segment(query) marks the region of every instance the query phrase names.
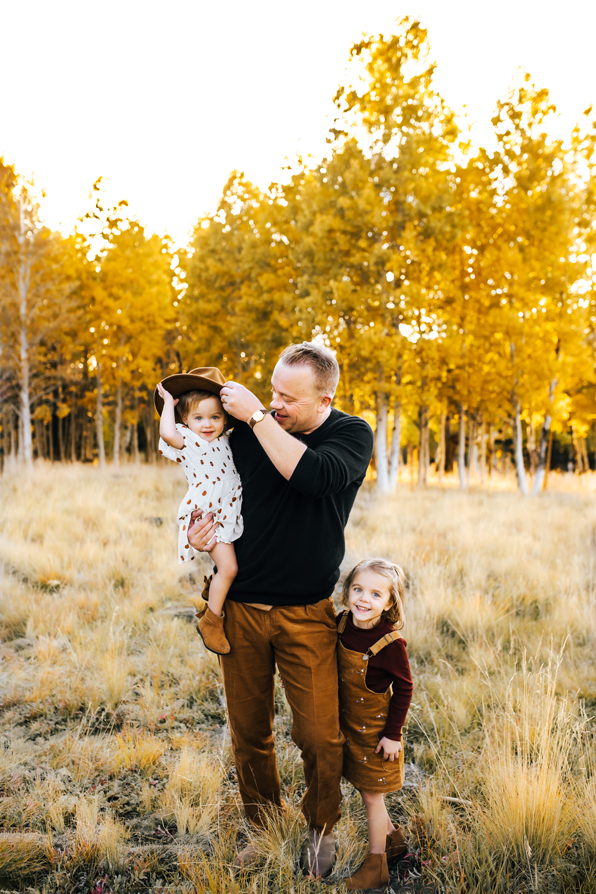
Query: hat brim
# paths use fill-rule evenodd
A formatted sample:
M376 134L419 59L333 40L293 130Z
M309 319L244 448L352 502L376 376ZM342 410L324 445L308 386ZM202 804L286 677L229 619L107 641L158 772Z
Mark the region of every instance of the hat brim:
M198 375L190 373L183 373L170 376L162 380L161 384L174 398L178 398L182 394L188 391L199 390L204 390L219 396L222 386L208 378ZM156 387L154 394L154 402L157 413L161 416L165 404ZM238 423L238 420L226 411L226 415L228 420L228 428Z

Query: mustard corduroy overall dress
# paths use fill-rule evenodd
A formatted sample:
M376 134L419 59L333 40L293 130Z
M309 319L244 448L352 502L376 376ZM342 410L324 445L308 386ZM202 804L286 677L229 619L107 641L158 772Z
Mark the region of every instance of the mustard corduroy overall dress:
M343 764L343 776L359 790L372 793L397 791L402 788L404 780L404 756L402 747L396 760L390 762L383 759L382 752L374 754L386 724L390 700L392 696L392 684L385 693L372 692L366 685L367 661L401 636L397 631L386 634L364 653L346 649L341 642L341 636L347 623L349 613L345 611L338 625L340 640L338 645L340 726L345 738Z

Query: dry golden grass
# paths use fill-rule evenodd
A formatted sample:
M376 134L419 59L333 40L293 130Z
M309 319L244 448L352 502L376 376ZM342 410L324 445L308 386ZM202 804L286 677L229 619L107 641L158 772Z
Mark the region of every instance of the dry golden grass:
M298 805L304 785L299 755L289 737L291 718L282 690L276 691L278 760L288 809L254 840L263 860L255 873L235 875L231 869L237 833L248 836L234 780L222 685L217 660L203 649L182 609L199 604L202 579L211 561L198 562L192 579L176 565L174 517L183 483L170 467L127 467L119 470L38 466L31 477L0 478L0 830L0 876L29 891L123 891L274 892L304 894L321 888L297 875L296 865L304 831ZM593 477L550 476L551 489L532 501L518 496L511 479L494 478L489 490L459 494L452 479L421 492L402 484L395 495L381 500L365 487L348 525L345 570L365 555L382 555L403 565L409 580L406 633L416 689L406 736L409 786L389 799L392 813L410 828L411 844L423 857L426 884L447 892L595 891L596 887L596 670L596 485ZM338 862L328 890L343 891L341 879L357 866L366 848L365 815L358 795L345 783L342 821L337 828Z

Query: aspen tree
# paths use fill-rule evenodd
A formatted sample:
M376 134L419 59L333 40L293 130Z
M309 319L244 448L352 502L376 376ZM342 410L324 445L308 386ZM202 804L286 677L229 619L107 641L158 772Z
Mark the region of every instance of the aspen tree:
M212 365L221 367L223 372L265 397L269 392L269 380L276 357L289 340L288 333L294 324L288 317L288 302L293 299L295 288L293 270L287 249L287 239L279 231L279 212L270 196L259 191L240 174L234 173L229 177L215 214L201 219L195 229L185 266L187 290L181 303L179 349L185 367Z
M581 324L578 328L578 306L572 290L582 274L582 266L572 252L575 196L561 142L548 137L548 119L556 111L546 90L537 89L526 74L521 84L499 103L493 121L499 146L498 157L501 186L495 216L502 234L499 247L500 331L503 335L501 356L509 385L516 468L519 487L524 494L528 491L523 455L522 415L524 406L529 409L542 392L543 408L550 406L558 377L558 370L565 358L582 351ZM544 459L548 428L540 437ZM551 413L543 410L545 425Z
M38 395L40 384L38 378L42 368L43 345L57 333L70 315L71 307L69 296L73 287L66 279L61 261L61 238L41 223L39 216L39 206L34 196L32 186L4 166L0 166L2 181L0 185L0 293L2 309L2 363L10 368L18 384L19 457L28 469L32 466L33 456L32 423L32 405Z
M428 378L421 374L429 341L436 339L439 320L435 306L439 302L423 245L441 238L441 212L448 204L449 187L442 166L449 158L450 147L457 135L454 118L432 86L434 67L429 61L427 35L417 22L403 19L396 35L365 38L351 48L352 80L335 95L338 115L333 131L332 155L317 170L314 178L305 178L306 231L316 234L305 253L302 276L308 277L308 308L326 306L327 319L320 329L337 345L344 364L347 350L358 362L364 402L375 411L377 421L376 454L378 488L386 492L397 479L398 442L391 448L393 474L389 474L387 449L388 407L392 402L395 416L401 412L404 377L418 393L422 425L420 458L425 464L422 477L425 481L428 462L428 414L425 403ZM398 362L404 369L396 378ZM395 424L396 437L402 427Z

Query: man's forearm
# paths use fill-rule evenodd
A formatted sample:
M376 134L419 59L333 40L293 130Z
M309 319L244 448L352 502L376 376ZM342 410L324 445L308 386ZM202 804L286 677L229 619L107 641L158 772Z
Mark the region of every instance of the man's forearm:
M307 448L305 444L283 430L271 415L267 414L264 419L255 425L253 431L272 463L285 479L289 480Z
M304 444L283 430L271 415L267 413L263 419L254 425L253 431L269 458L276 468L285 479L289 480L304 453L307 448ZM222 387L220 395L225 410L238 419L249 422L251 415L256 411L263 408L262 402L246 388L238 383L228 382Z

